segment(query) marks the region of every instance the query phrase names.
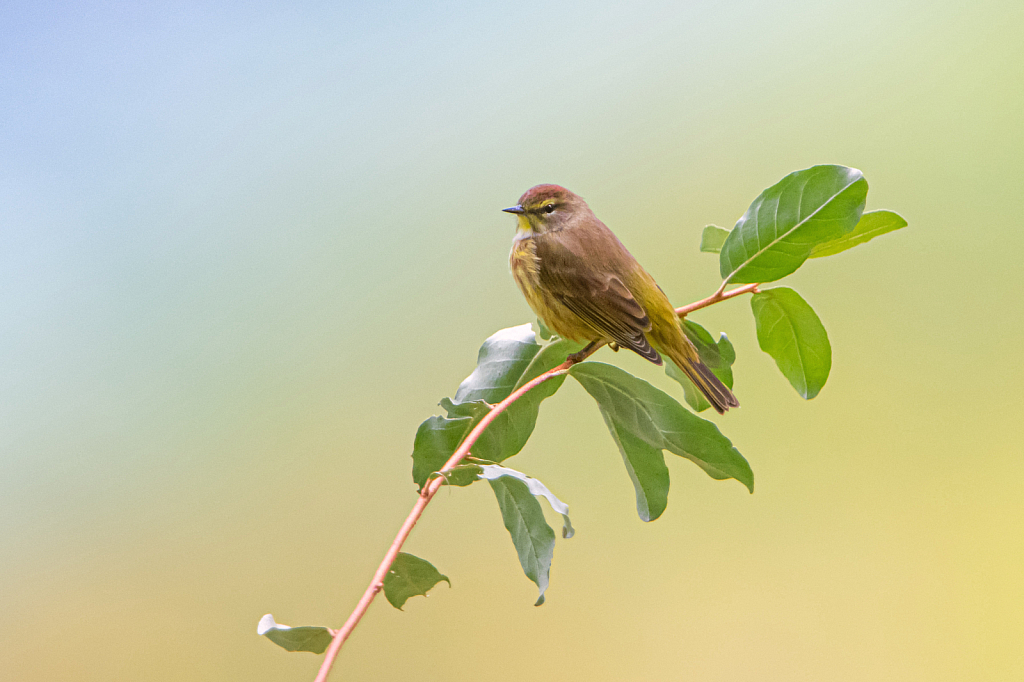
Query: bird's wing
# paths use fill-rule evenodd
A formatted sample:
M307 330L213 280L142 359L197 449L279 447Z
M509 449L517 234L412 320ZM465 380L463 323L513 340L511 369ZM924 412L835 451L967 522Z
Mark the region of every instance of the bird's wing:
M570 250L549 242L539 249L541 286L566 307L597 331L620 346L632 350L652 362L661 364L661 357L651 346L644 333L651 330L652 324L644 309L636 300L618 275L604 272L598 268L587 264Z

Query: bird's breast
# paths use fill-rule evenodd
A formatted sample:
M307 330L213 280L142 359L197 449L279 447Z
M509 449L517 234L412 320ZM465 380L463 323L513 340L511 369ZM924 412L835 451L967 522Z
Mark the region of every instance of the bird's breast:
M540 284L540 261L537 251L536 244L532 238L519 238L514 241L510 255L510 270L517 285L523 294L532 310L542 319L546 319L548 307L544 292Z
M523 238L514 240L510 255L510 269L518 285L526 292L526 287L533 289L539 286L540 261L537 253L536 244L532 238Z

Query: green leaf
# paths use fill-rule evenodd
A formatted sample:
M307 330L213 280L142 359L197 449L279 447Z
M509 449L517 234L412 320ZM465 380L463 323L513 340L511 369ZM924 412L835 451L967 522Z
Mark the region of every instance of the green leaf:
M701 361L710 368L726 368L731 366L735 360L735 352L733 346L724 333L722 333L719 342L715 342L712 336L705 328L689 319L683 319L681 325L684 333L697 350Z
M525 394L494 419L473 446L472 452L475 457L496 462L505 460L521 451L534 430L541 402L556 392L566 378L562 375L548 380ZM563 340L559 340L541 348L522 372L513 388L517 389L529 381L564 362L569 353L579 350L582 345ZM447 411L449 418L471 417L470 430L491 410L491 405L483 400L460 403L444 398L440 406Z
M515 385L516 390L543 373L564 363L568 356L582 349L585 345L556 337L552 342L542 347L527 367ZM545 383L545 387L553 381L558 382L555 386L560 386L564 378L557 377ZM549 395L555 393L554 389L546 388L550 391Z
M724 243L730 232L730 230L713 225L707 225L702 232L702 237L700 247L700 251L706 253L719 253Z
M482 400L494 404L506 398L513 390L519 379L542 347L536 341L536 336L530 323L500 330L485 340L478 354L477 367L460 385L454 397L453 403L462 403Z
M430 478L437 476L442 477L444 481L443 485L451 485L460 487L464 487L470 485L479 479L479 465L473 464L461 463L448 471L443 476L437 472L432 472L429 477Z
M333 639L332 631L326 627L316 626L291 627L277 624L271 614L265 614L258 623L257 633L289 651L303 651L318 654L324 653Z
M563 519L562 537L567 539L573 537L575 532L568 514L568 506L560 500L540 481L515 470L498 465L480 465L479 477L484 480L493 480L505 476L515 478L525 483L531 493L536 497L544 497L555 512L559 513Z
M836 165L822 165L791 173L757 197L723 243L720 258L720 272L724 280L736 283L772 282L794 272L809 256L816 245L835 240L854 230L862 214L868 188L867 183L859 170Z
M694 415L667 394L644 381L616 367L596 362L585 362L573 366L569 372L597 402L613 423L653 448L664 449L691 460L712 477L718 479L735 478L753 492L753 474L746 460L714 424Z
M878 236L906 227L908 223L904 218L895 212L884 210L878 210L864 213L853 231L837 239L816 245L808 257L815 258L833 255L868 241Z
M662 450L649 445L616 424L607 411L601 408L602 416L619 450L636 493L636 502L638 514L643 521L648 522L657 519L666 509L670 482L669 475Z
M413 461L413 479L420 489L425 485L431 474L441 469L473 426L473 420L470 416L452 419L439 416L433 416L424 421L418 429L414 440ZM456 485L468 485L477 479L471 478L460 482L451 481Z
M729 388L733 388L733 373L731 367L735 360L735 351L727 336L722 332L719 342L715 342L710 334L704 328L688 319L683 319L683 331L697 349L701 361ZM666 374L682 386L685 400L696 412L702 412L712 406L686 375L673 362L666 362L665 367Z
M825 384L831 368L831 349L826 330L812 308L792 289L780 287L761 291L752 297L751 304L756 323L757 337L761 349L773 357L780 370L802 397L809 399L814 398Z
M537 321L538 329L539 330L538 334L542 340L548 340L552 338L553 334L547 326L538 317Z
M535 605L539 606L544 603L555 542L555 534L545 519L540 504L525 482L516 477L500 476L488 480L497 500L505 526L510 534L520 562L526 576L538 586L539 596Z
M426 596L428 591L442 580L451 585L449 578L439 573L435 567L428 561L407 553L399 552L396 558L384 579L383 586L385 596L391 605L400 610L404 604L410 597L420 595Z
M421 490L431 474L441 469L471 429L484 417L494 404L503 400L521 385L564 362L567 355L580 349L582 345L560 339L543 346L538 345L530 324L500 330L486 340L479 353L477 368L459 387L454 400L446 398L440 402L447 415L430 417L418 428L413 451L413 479ZM555 393L564 381L564 375L552 378L527 393L496 418L484 432L473 448L473 455L481 460L502 461L519 453L534 430L541 402ZM469 477L451 477L450 482L455 485L468 485L477 479Z

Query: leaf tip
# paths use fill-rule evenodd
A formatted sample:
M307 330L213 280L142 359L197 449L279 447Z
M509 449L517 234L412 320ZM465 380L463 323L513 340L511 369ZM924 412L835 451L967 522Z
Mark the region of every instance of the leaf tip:
M641 514L638 509L638 515L641 520L646 523L650 523L657 520L664 512L664 508L657 511L653 514L648 510Z
M257 627L257 634L261 636L265 635L269 631L277 626L276 622L272 615L268 613L263 616L260 620Z

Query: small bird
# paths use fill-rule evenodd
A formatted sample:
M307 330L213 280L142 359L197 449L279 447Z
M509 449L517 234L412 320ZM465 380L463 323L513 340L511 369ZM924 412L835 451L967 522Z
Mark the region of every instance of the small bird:
M517 215L517 229L510 256L510 268L514 279L532 309L549 329L563 338L578 342L607 343L632 350L653 363L661 366L663 353L682 370L719 413L740 405L734 395L700 360L696 349L683 332L674 309L663 291L603 222L599 220L581 197L558 185L544 184L533 187L521 196L517 205L502 210Z

